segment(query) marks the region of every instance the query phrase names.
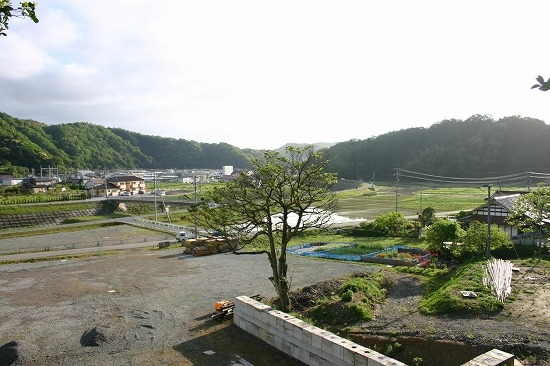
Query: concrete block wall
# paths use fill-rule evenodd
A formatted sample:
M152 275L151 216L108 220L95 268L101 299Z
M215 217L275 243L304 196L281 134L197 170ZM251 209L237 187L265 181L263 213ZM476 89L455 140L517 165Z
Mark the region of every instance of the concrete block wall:
M462 365L465 366L515 366L515 356L513 355L497 349L493 349L485 353Z
M240 296L235 299L234 322L237 326L267 343L308 365L315 366L400 366L405 364L367 348L302 321L290 315L272 308L246 296Z

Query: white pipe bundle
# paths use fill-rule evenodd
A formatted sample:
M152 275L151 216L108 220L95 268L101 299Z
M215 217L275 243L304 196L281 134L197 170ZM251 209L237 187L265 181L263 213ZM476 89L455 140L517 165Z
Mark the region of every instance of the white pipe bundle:
M493 292L502 304L511 293L512 268L514 263L500 259L494 259L491 261L487 261L487 263L484 267L485 271L485 277L483 278L483 282L486 287L490 287Z

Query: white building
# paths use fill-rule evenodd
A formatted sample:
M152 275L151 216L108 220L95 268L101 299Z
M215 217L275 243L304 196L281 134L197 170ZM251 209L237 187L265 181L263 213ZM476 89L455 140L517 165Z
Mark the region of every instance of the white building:
M222 166L222 175L227 176L231 175L233 172L233 166Z

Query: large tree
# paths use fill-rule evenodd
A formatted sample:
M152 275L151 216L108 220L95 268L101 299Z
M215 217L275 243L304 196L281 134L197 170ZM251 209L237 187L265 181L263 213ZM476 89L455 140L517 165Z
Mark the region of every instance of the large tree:
M461 240L462 241L461 245L457 248L461 257L480 255L486 253L488 237L488 224L477 221L473 221L469 226L467 230L464 234ZM504 247L511 247L513 244L511 239L507 233L502 230L496 225L492 224L490 229L491 237L490 249L492 250Z
M27 17L31 19L36 23L39 21L35 13L36 3L32 2L21 2L19 7L15 7L10 0L0 0L0 36L6 36L6 32L9 27L9 21L11 17L23 18Z
M458 241L460 241L464 234L464 230L460 226L458 222L440 218L436 220L424 230L424 235L428 244L428 249L435 251L443 251L447 247L446 243L451 243L455 246Z
M266 253L271 267L271 280L279 297L281 307L288 311L290 307L289 291L290 283L287 272L287 246L293 237L307 229L325 227L329 225L331 215L337 203L336 195L329 189L337 182L336 175L325 171L328 162L311 146L301 148L287 147L284 155L273 151L265 152L263 159L254 159L252 171L240 175L236 180L213 190L209 198L192 209L198 224L206 228L220 232L227 237L238 238L238 242L234 244L233 251L237 254ZM269 249L255 253L243 249L249 244L262 239L269 243Z

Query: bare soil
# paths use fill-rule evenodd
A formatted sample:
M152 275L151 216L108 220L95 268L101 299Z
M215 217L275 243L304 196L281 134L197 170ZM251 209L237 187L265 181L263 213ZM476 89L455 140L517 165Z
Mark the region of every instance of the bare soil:
M264 298L272 298L275 294L269 279L269 264L265 255L244 255L222 254L200 257L183 254L183 247L160 250L137 250L99 257L87 257L31 263L0 265L0 365L248 365L301 365L297 361L271 348L233 325L230 320L219 323L210 319L216 301L242 295L260 295ZM363 269L364 264L321 261L292 256L289 260L289 271L294 289Z
M237 256L230 254L200 257L184 255L180 247L164 250L136 250L105 256L0 266L0 365L286 365L302 364L279 352L234 326L230 320L220 322L210 319L215 301L242 295L258 294L267 299L274 298L274 290L268 279L269 266L265 256ZM420 314L416 309L424 287L417 278L361 263L326 261L292 256L288 259L293 288L300 289L294 296L296 311L312 306L317 299L329 296L337 291L342 276L369 270L381 271L396 284L389 292L387 302L378 308L373 321L342 329L358 343L377 348L396 341L416 347L425 341L427 348L402 357L423 357L423 366L435 364L460 365L460 357L470 357L466 350L476 355L490 348L498 348L518 355L524 365L550 365L550 288L548 267L522 267L513 280L514 301L507 301L504 312L489 318L457 317L430 317ZM438 361L442 352L452 358L442 362Z
M521 271L513 276L511 300L506 301L504 310L495 315L485 317L473 316L425 316L418 311L418 305L424 290L424 284L416 277L381 268L380 271L394 284L389 289L387 300L377 308L374 320L350 326L332 327L332 329L362 345L384 352L396 342L404 346L402 351L389 355L411 365L414 358L421 357L423 366L449 365L460 365L489 350L496 348L513 354L525 365L550 366L550 268L538 266L528 267L517 266ZM319 299L336 294L344 279L339 278L317 283L291 295L298 311L304 312Z

